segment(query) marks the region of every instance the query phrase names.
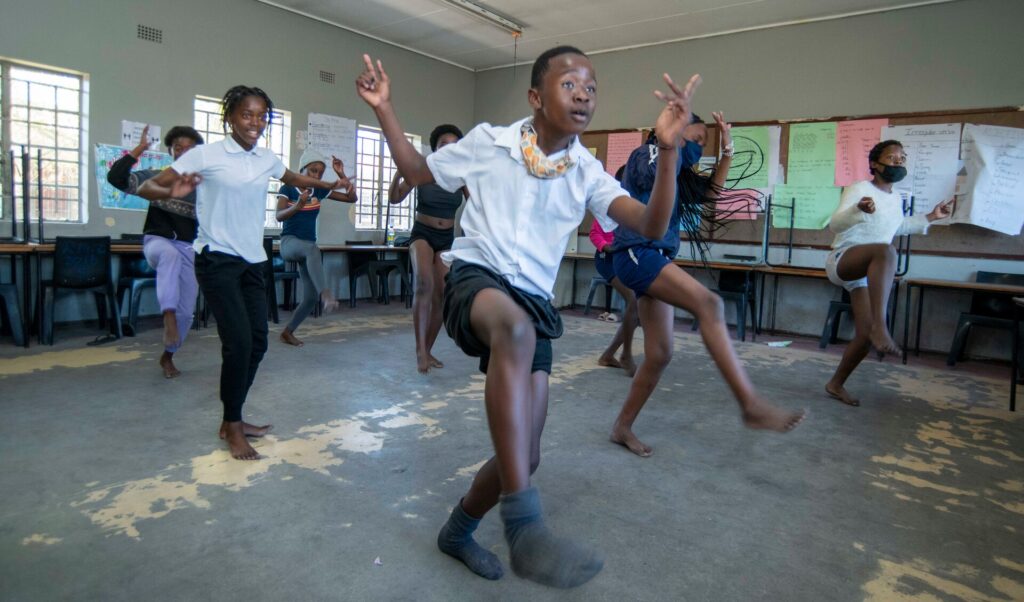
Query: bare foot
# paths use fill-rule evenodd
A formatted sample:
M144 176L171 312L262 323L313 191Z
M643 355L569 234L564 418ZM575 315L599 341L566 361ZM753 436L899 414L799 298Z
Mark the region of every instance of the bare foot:
M419 373L424 374L428 373L433 366L431 361L431 357L429 353L417 351L416 355L417 357L417 369Z
M300 339L296 338L292 332L286 328L282 330L279 338L283 342L287 344L299 347L303 346L304 344Z
M654 452L652 448L642 443L633 433L630 428L622 425L615 424L609 437L610 441L625 447L635 454L641 457L648 457Z
M627 376L631 378L634 376L637 370L637 366L635 362L631 356L626 356L621 356L619 361Z
M163 344L165 347L173 347L179 345L179 338L178 327L175 313L172 309L167 311L163 312L163 323L164 327L163 340Z
M339 303L330 290L325 290L321 293L322 313L329 313L334 311L339 307Z
M272 425L267 425L257 426L244 422L241 422L243 432L246 437L260 438L264 436L272 430ZM222 422L219 433L219 438L224 439L226 438L229 425L234 423Z
M801 410L797 412L790 412L777 407L763 400L759 400L751 409L744 412L742 418L745 425L749 428L757 430L770 430L782 433L790 431L797 427L806 415L806 410Z
M603 355L597 360L598 365L605 367L620 368L624 368L623 364L613 356Z
M893 340L887 330L883 327L874 330L869 336L871 343L879 353L884 354L888 353L895 354L900 354L900 349Z
M165 351L160 358L159 363L163 371L164 377L167 379L175 378L182 373L177 369L172 360L173 353Z
M444 363L431 354L429 360L431 367L436 368L444 368Z
M850 395L842 385L836 385L830 382L825 385L825 390L829 396L838 400L847 405L854 406L860 406L859 400Z
M243 460L256 460L260 458L259 453L249 444L243 431L243 423L239 421L237 422L228 422L222 423L222 431L221 438L226 440L231 456L236 459Z

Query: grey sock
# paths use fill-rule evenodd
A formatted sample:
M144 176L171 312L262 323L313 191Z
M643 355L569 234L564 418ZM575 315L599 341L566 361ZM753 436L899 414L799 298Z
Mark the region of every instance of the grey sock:
M539 495L536 487L501 497L501 516L505 526L505 535L510 547L512 569L519 576L546 585L562 588L576 587L585 583L598 574L603 569L603 559L597 551L561 537L556 536L544 525Z
M489 580L497 580L503 576L503 569L500 561L495 554L483 548L473 540L472 534L479 524L480 520L472 517L463 511L461 500L456 505L446 523L442 528L438 536L438 546L441 551L463 562L471 571Z

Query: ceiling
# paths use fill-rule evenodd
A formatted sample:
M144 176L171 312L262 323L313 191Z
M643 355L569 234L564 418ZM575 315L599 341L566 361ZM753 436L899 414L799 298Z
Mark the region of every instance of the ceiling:
M439 0L257 0L264 3L310 17L474 71L510 65L516 62L530 62L545 49L560 44L570 44L590 53L766 28L795 23L836 18L958 0L632 0L483 0L476 2L525 26L517 45L510 33Z

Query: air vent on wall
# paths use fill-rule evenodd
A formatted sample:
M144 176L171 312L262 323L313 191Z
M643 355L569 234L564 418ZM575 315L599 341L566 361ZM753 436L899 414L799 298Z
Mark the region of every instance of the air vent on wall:
M319 74L320 81L325 83L334 84L335 82L335 75L334 73L321 70Z
M137 27L137 38L139 39L156 43L162 43L162 31L163 30L139 24Z

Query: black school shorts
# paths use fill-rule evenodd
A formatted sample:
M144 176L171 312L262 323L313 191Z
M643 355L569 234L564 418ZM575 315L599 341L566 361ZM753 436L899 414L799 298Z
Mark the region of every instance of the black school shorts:
M536 344L530 373L541 371L551 374L552 360L552 340L561 336L564 330L562 321L558 312L546 298L527 293L513 286L503 277L481 266L456 260L446 278L443 303L443 317L446 331L460 349L470 356L480 358L480 371L486 373L491 350L474 335L470 320L470 314L473 301L477 293L487 288L495 288L505 293L528 314L536 329Z

